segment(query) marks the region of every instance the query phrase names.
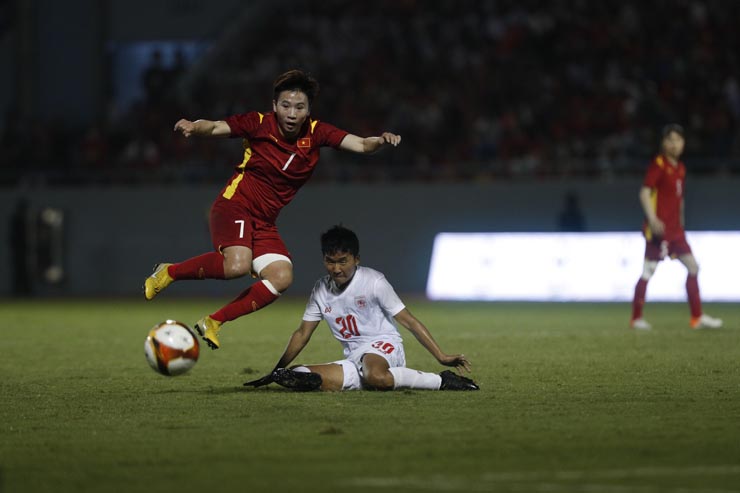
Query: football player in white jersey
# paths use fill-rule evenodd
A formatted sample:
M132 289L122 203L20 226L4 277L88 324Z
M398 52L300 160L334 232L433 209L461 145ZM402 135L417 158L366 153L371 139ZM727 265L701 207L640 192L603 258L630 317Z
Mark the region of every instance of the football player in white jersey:
M408 329L417 339L442 365L454 367L459 371L470 371L470 363L463 354L447 354L442 351L426 327L407 309L383 274L373 269L359 265L359 241L354 232L341 226L335 226L321 236L323 259L328 274L316 282L299 327L292 335L284 352L271 374L243 385L258 387L274 382L296 390L319 390L332 391L366 389L386 390L399 389L460 390L478 390L478 386L470 379L448 370L439 374L417 371L406 367L403 343L394 321ZM344 359L330 363L287 368L308 343L314 331L322 320L326 321L335 337L344 347Z

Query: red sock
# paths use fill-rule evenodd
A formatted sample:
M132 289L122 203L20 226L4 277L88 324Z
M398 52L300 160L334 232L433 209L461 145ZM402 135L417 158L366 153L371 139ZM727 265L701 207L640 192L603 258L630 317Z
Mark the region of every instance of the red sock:
M699 290L697 275L687 275L686 288L692 318L699 318L702 314L701 300Z
M632 304L632 320L642 318L643 311L643 307L645 302L646 294L646 290L648 281L642 278L640 278L635 288L634 296Z
M277 299L280 296L275 294L264 284L268 281L260 281L252 285L231 302L210 316L213 319L221 322L225 322L233 320L241 316L254 312L263 308Z
M224 259L222 254L214 251L191 258L180 263L174 264L168 267L168 272L171 277L176 280L201 279L225 279L224 270Z

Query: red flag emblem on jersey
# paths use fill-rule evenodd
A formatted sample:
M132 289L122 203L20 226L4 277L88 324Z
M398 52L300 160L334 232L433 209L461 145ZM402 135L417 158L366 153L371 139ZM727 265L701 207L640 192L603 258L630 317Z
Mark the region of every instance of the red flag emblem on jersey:
M297 145L300 148L310 148L311 146L311 139L309 138L302 138L298 140Z

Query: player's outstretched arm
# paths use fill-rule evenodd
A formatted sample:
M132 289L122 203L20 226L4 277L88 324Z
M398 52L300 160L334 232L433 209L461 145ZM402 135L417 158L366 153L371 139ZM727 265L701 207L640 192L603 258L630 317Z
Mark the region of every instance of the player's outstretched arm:
M405 308L394 316L395 320L409 330L417 339L437 360L441 364L445 366L456 367L458 371L465 371L470 372L471 368L470 363L463 354L447 354L442 351L424 324L411 314L409 310Z
M298 355L308 343L319 322L303 320L298 329L293 333L283 354L273 370L269 374L258 379L244 383L244 386L260 387L273 383L272 373L279 368L286 368Z
M318 321L309 321L303 320L297 330L293 333L283 354L278 362L275 366L275 368L285 368L296 358L309 342L311 337L319 323Z
M231 127L224 121L215 121L200 119L195 121L191 121L186 119L181 119L174 125L174 131L179 132L183 135L188 138L192 136L205 137L227 137L231 135Z
M379 136L362 138L356 135L350 134L346 135L340 145L340 149L361 154L372 154L389 145L395 147L399 145L401 141L401 136L388 132L384 132Z

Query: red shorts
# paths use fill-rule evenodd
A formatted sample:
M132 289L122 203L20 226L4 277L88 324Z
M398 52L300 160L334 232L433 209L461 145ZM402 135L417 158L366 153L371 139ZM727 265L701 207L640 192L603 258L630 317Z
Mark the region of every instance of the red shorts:
M280 254L290 258L290 255L274 223L266 222L250 216L243 206L230 200L223 199L219 197L212 206L210 214L210 225L211 237L214 248L218 251L230 246L245 246L251 249L253 260L265 254Z
M693 253L686 239L685 235L681 235L680 237L670 241L664 240L654 240L646 241L645 258L655 261L661 261L667 256L674 259L684 255Z

